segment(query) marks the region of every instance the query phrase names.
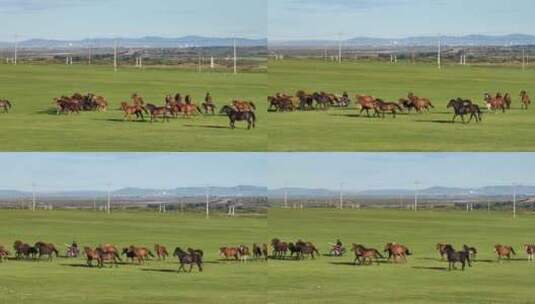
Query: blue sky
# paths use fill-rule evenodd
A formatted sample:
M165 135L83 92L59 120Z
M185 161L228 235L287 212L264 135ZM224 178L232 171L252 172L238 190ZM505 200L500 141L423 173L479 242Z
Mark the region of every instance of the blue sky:
M78 190L105 190L109 182L114 190L123 187L170 188L186 186L203 186L207 184L215 186L257 185L262 187L266 184L264 172L266 163L261 154L251 153L243 154L239 153L213 154L198 153L156 154L107 153L103 154L89 153L0 153L0 162L3 168L0 177L0 189L30 190L34 181L39 191Z
M0 17L1 23L0 40L13 40L16 32L23 38L78 39L82 38L123 36L124 37L137 37L151 35L170 37L189 35L197 35L221 37L237 36L251 38L265 38L267 33L267 0L197 0L193 1L175 0L154 0L150 1L136 0L0 0Z
M0 153L3 174L0 175L0 189L30 190L33 181L41 191L76 190L104 190L110 182L114 189L125 187L170 188L185 186L202 186L208 184L215 186L253 185L279 188L283 186L338 189L341 182L347 190L364 190L394 188L414 189L433 186L466 187L470 188L491 185L507 185L513 183L535 185L535 154L517 153L502 154L496 153L299 153L84 153ZM420 181L416 187L414 181Z
M267 179L270 187L281 188L286 184L291 187L297 187L339 189L340 183L344 183L344 189L357 191L381 189L406 189L425 188L435 186L460 187L472 188L493 185L508 185L514 182L527 185L535 185L535 154L494 154L462 153L458 154L438 153L409 154L403 153L348 154L328 153L313 153L309 154L274 154L270 156L269 163L270 173ZM417 186L414 184L417 180L421 184Z
M535 0L516 0L512 1L494 0L328 0L269 0L269 38L279 40L320 39L338 39L338 33L342 33L343 38L349 38L357 36L369 36L387 38L394 38L423 35L452 34L456 35L469 34L503 34L518 33L535 34L535 19L533 15L535 8Z

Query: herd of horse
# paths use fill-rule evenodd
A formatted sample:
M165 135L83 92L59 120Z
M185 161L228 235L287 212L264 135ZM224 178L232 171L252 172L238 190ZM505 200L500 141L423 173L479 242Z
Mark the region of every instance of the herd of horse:
M246 262L250 259L265 261L272 259L284 260L288 259L303 260L308 257L313 260L320 255L319 249L313 242L300 240L288 242L275 238L271 240L270 247L267 243L259 244L255 243L250 247L243 245L235 247L220 247L218 253L224 261L233 261ZM94 248L86 246L81 250L74 241L72 245L68 245L65 257L72 258L85 257L87 266L91 267L95 266L102 268L106 264L117 267L124 257L133 264L143 265L146 261L156 258L160 261L165 261L170 255L166 247L160 244L154 244L153 251L146 247L132 245L121 249L113 244L103 244ZM361 244L353 243L350 250L354 256L353 265L380 265L381 261L395 263L408 263L408 257L414 254L407 246L394 242L389 242L384 247L382 252L375 248L367 247ZM456 250L451 244L443 243L438 243L435 248L440 257L441 261L448 261L448 270L457 269L457 264L461 264L461 270L465 270L466 266L471 267L477 256L478 250L474 247L463 245L462 250ZM59 257L59 251L54 244L41 241L37 242L33 245L18 240L13 243L14 259L31 259L52 261L54 257ZM178 259L179 265L177 272L186 271L190 273L195 265L199 272L203 272L203 264L204 252L200 249L188 248L184 250L180 247L176 247L172 256ZM494 252L497 256L497 261L509 260L517 254L512 246L498 244L494 246ZM342 257L346 251L339 239L335 245L331 245L330 256ZM527 255L529 262L535 262L535 244L524 244L523 249ZM0 262L6 261L11 254L7 248L0 244Z
M307 93L302 90L298 90L295 95L289 95L285 93L278 93L272 96L268 96L269 111L282 112L320 110L327 110L331 107L348 108L352 102L347 91L340 95L323 92ZM429 98L418 96L411 92L405 97L401 98L396 102L391 102L369 95L356 95L354 99L356 106L360 108L360 115L366 112L367 118L371 117L370 113L379 118L385 118L387 114L391 114L394 119L399 112L412 112L413 110L418 113L428 112L435 107ZM453 109L454 113L453 122L460 116L465 124L465 118L466 114L470 116L468 123L475 119L477 123L482 121L482 108L469 99L458 98L450 100L447 106L448 109ZM505 112L511 108L512 104L512 95L509 93L504 94L498 93L494 96L488 93L484 93L485 108L490 112L495 112L500 111ZM526 90L520 91L520 99L521 109L528 110L532 100Z

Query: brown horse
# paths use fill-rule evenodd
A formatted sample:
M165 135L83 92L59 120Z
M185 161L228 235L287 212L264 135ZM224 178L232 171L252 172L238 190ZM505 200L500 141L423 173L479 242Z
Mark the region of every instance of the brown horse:
M525 244L524 247L525 250L527 255L528 255L528 261L535 262L535 245L531 244Z
M362 245L358 244L352 244L352 252L354 252L355 256L354 264L357 265L365 265L367 261L369 265L373 264L374 259L378 266L379 264L379 258L383 259L383 257L377 249L371 248L367 248Z
M527 92L528 91L523 90L520 94L522 105L522 109L524 110L528 110L529 106L531 103L531 99Z
M106 112L108 108L108 102L105 97L101 96L93 96L92 100L96 106L96 110L99 112Z
M161 107L156 106L152 104L147 104L146 107L150 114L151 119L150 121L151 123L157 121L158 118L162 118L162 122L169 122L169 114L171 114L172 115L170 110L167 106Z
M187 95L185 98L185 103L181 104L181 112L183 113L183 117L186 118L192 118L194 114L202 114L202 111L200 107L192 101L191 95Z
M486 103L489 110L495 112L501 109L504 114L506 111L506 103L502 95L499 93L496 94L496 97L492 97L489 93L485 93L485 97L484 99Z
M503 98L505 103L506 107L509 111L510 108L511 110L512 100L511 94L507 93L506 93Z
M209 114L210 113L213 115L215 115L216 106L210 93L208 92L205 97L205 99L203 103L202 102L202 106L205 112L205 114Z
M118 267L118 259L120 262L120 258L117 252L107 251L100 247L93 249L89 247L84 247L84 252L86 256L88 266L93 267L92 261L97 261L97 266L101 268L104 266L104 262L107 261L112 262L112 265L109 267Z
M416 96L414 93L410 92L407 97L411 103L412 107L418 112L421 112L425 110L430 112L430 109L434 107L432 103L428 98Z
M137 260L138 264L144 264L146 259L150 257L154 257L154 256L150 250L144 247L138 247L131 245L133 246L131 246L127 248L123 248L122 255L126 255L127 257L131 259L132 263L134 263L134 260Z
M9 112L12 108L10 101L4 99L0 99L0 109L4 110L1 112L4 113L9 113Z
M221 247L219 250L219 255L225 259L225 260L234 259L237 261L240 259L240 249L235 247Z
M407 256L411 255L411 254L410 250L406 247L402 245L394 243L388 243L385 245L384 252L388 252L388 260L392 259L394 263L396 263L400 261L403 263L407 263Z
M390 112L392 114L393 118L396 118L397 111L402 112L404 112L402 108L399 104L391 102L386 102L380 99L376 99L376 108L378 116L381 112L382 114L382 118L385 118L386 112Z
M369 111L374 111L376 115L378 115L378 111L377 107L376 98L372 96L360 95L356 95L357 104L361 106L360 116L365 110L367 114L368 119L369 118L371 117Z
M253 102L241 100L235 100L233 101L232 102L232 107L235 108L236 111L241 112L253 112L256 110L256 106Z
M244 245L240 245L238 248L238 252L240 261L245 263L250 256L250 252L249 247L248 247Z
M6 260L7 260L7 258L10 254L10 253L4 246L0 245L0 263Z
M511 259L511 255L516 255L516 254L514 250L511 246L497 245L495 247L495 251L498 257L498 261L500 261L503 259L501 258L506 258L509 260Z
M123 110L124 114L124 120L127 120L132 121L133 119L133 115L137 116L135 117L137 118L141 118L141 120L145 120L143 114L144 111L147 115L148 113L147 109L144 106L140 105L130 105L126 102L122 102L121 105L121 109Z
M38 255L38 250L30 245L19 240L18 240L14 242L13 248L15 252L16 258L19 259L23 257L26 258L34 258Z
M154 247L155 253L159 260L162 259L165 261L166 257L170 256L169 255L169 254L166 247L162 245L158 244L155 244Z

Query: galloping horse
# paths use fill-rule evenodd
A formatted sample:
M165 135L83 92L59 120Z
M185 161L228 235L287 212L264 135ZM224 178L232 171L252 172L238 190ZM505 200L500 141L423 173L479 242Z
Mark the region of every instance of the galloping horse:
M375 107L378 115L382 112L382 118L385 118L386 112L390 112L392 114L393 118L396 118L397 111L403 112L402 108L399 104L391 102L386 102L380 99L378 99L377 98Z
M23 257L26 258L34 258L38 255L38 250L34 247L30 246L30 245L19 240L17 240L16 242L15 240L13 247L15 251L16 258L19 259Z
M221 109L220 113L225 113L228 117L230 121L230 127L231 129L235 129L235 125L236 121L246 121L248 124L247 129L249 130L252 128L250 127L255 128L256 120L256 116L254 112L255 111L238 111L234 108L228 105L226 105Z
M0 109L3 109L2 113L9 113L9 112L12 108L12 106L10 102L7 100L3 99L1 100L0 101Z
M182 270L186 271L185 266L186 265L190 265L189 272L191 272L194 264L197 265L199 272L203 272L202 265L202 256L193 252L188 253L184 251L179 247L177 247L174 252L174 257L175 255L178 259L180 264L180 266L177 271L178 274L181 270Z
M466 124L464 116L470 114L470 118L468 122L469 123L475 118L478 123L482 121L482 114L481 110L479 106L474 104L469 100L464 100L459 98L455 100L451 99L446 108L454 108L454 115L451 123L455 123L456 117L461 116L463 123Z
M392 259L395 264L399 261L403 263L407 263L407 256L408 256L412 255L409 249L406 247L402 245L394 243L388 243L385 245L384 252L388 252L388 257L387 261Z
M276 238L271 241L271 245L273 249L272 254L273 257L278 258L284 258L286 255L288 251L289 247L287 242L284 242Z
M360 116L365 110L369 119L370 115L369 110L373 110L377 116L378 111L377 109L376 98L372 96L360 95L356 95L357 104L361 106Z
M147 104L146 107L150 114L151 119L150 121L151 123L155 121L157 121L158 118L162 118L162 122L169 122L169 117L170 111L168 107L167 106L161 107L156 106L152 104Z
M154 246L154 250L159 260L161 259L165 260L169 255L169 254L166 247L162 245L158 244L155 244Z
M226 260L232 259L239 260L240 256L240 249L235 247L221 247L219 250L219 255L225 259Z
M123 111L125 115L124 116L124 120L128 120L131 121L133 115L136 115L136 118L140 118L143 120L145 120L143 116L143 112L148 113L147 109L142 105L137 104L139 105L133 104L135 105L130 105L129 106L127 102L122 102L121 104L121 108Z
M535 262L535 245L531 244L525 244L524 247L525 251L526 249L526 253L528 256L528 261Z
M59 253L55 246L53 244L40 241L40 242L35 243L34 248L36 248L39 254L38 258L41 259L43 255L48 257L48 261L52 261L53 257L53 253L54 254L58 257Z
M369 265L373 264L374 259L378 266L379 264L379 258L384 258L377 249L371 248L367 248L362 245L358 244L352 244L352 251L354 252L355 256L354 264L357 265L357 261L358 261L358 265L364 265L367 260Z
M507 112L506 111L506 103L504 99L500 93L497 93L496 97L493 98L489 93L485 93L485 97L484 99L486 103L489 110L490 111L496 112L498 110L502 110L503 113Z
M429 108L434 108L434 107L431 101L427 98L423 97L419 97L415 95L412 92L408 94L408 98L412 105L416 110L417 112L421 112L424 110L428 111L431 109Z
M464 251L469 253L470 255L471 260L475 260L477 255L477 249L474 247L470 247L466 245L463 245L463 247Z
M150 250L144 247L136 247L132 245L133 246L131 246L127 248L123 248L122 255L126 255L127 257L131 259L132 263L136 260L137 260L138 264L144 264L146 258L147 259L150 255L150 257L154 257L154 256Z
M462 251L456 252L451 245L447 245L444 249L445 250L449 266L449 268L448 266L449 271L456 268L455 264L459 262L462 264L462 271L466 270L465 269L466 264L467 262L469 267L472 267L470 259L470 253L466 251Z
M522 109L524 110L528 110L529 106L531 103L531 99L527 92L528 91L523 90L520 94L522 105Z
M117 252L111 251L107 251L101 247L94 249L88 247L84 247L84 252L86 256L88 266L92 268L92 261L96 261L98 267L102 268L105 261L109 261L113 264L109 267L118 267L117 261L121 260Z
M185 102L186 103L182 104L181 112L183 112L184 116L184 118L189 118L193 117L194 114L202 114L202 110L199 106L192 102L191 95L190 97L189 95L185 97Z
M498 261L500 261L503 259L501 258L506 258L509 260L511 259L511 255L516 255L516 253L512 247L511 246L497 245L495 247L495 251L498 257Z
M6 260L7 258L10 254L10 252L6 249L5 248L5 247L0 245L0 263Z
M449 247L453 247L449 244L438 243L436 246L436 250L437 250L442 260L444 261L446 257L446 248Z

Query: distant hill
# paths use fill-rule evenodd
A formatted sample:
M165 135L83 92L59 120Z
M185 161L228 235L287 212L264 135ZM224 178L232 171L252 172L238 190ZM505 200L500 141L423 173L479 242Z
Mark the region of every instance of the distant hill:
M168 38L152 36L138 38L98 38L79 40L60 40L38 39L32 39L19 42L19 48L38 48L53 49L76 48L86 48L90 46L94 48L113 48L116 42L119 47L134 48L178 48L201 47L229 47L234 45L234 38L220 38L196 36L188 36L173 38ZM237 45L241 47L252 47L267 46L267 39L256 39L236 38ZM13 47L13 42L0 42L0 47L4 48L9 47Z
M205 196L207 187L183 187L171 189L154 189L132 188L124 188L110 192L113 197L132 198L139 199L148 198L146 199L163 198L179 198ZM247 197L263 197L267 196L267 188L254 186L242 185L233 187L209 187L209 191L211 196L232 197L236 197L240 196ZM96 197L107 197L107 191L66 191L64 192L38 192L39 197L83 199L92 199ZM0 190L0 199L19 199L32 197L32 193L28 192L12 190Z
M424 189L418 191L419 195L431 198L465 197L470 196L512 196L513 190L511 186L488 186L475 189L467 188L432 187ZM281 189L270 189L268 196L274 198L283 198L285 190L289 197L296 198L331 198L339 196L339 190L297 188L283 188ZM381 189L383 190L353 191L344 191L344 195L348 197L353 196L375 198L396 198L400 196L413 196L416 191L405 189ZM517 186L517 194L523 196L535 196L535 186Z
M476 35L454 36L440 36L441 44L451 46L502 46L525 45L535 45L535 35L514 34L509 35ZM390 47L395 46L399 47L416 46L437 46L439 39L439 35L435 36L419 36L403 38L385 38L363 37L357 37L343 41L343 45L358 47L373 46ZM311 40L277 41L269 40L270 47L321 47L338 45L338 40Z

